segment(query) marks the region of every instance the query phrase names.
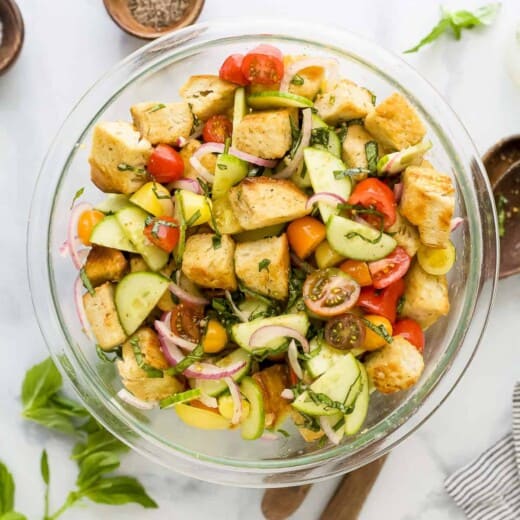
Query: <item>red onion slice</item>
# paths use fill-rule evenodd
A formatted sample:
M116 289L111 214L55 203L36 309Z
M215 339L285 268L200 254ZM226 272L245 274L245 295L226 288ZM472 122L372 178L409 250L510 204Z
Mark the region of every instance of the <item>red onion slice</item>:
M233 402L233 414L231 420L231 424L239 424L242 414L242 402L238 386L234 380L230 377L226 377L224 380L228 386Z
M91 204L83 202L74 206L72 209L68 225L66 242L68 243L69 250L72 261L78 271L82 265L81 259L78 254L77 249L79 246L79 241L77 235L77 227L79 218L83 212L93 209Z
M309 146L311 137L312 125L312 113L310 108L302 109L302 116L301 139L297 150L292 159L285 168L273 175L273 178L282 179L290 177L298 167L303 159L303 153L305 148Z
M69 254L69 246L68 241L64 241L62 245L59 248L59 252L60 256L65 257Z
M227 289L225 292L225 296L228 301L230 304L235 315L239 318L241 322L247 322L248 320L248 316L237 307L232 298L230 293Z
M210 302L205 298L191 294L186 291L174 282L171 282L168 287L171 292L180 299L188 303L196 305L206 305Z
M286 388L281 393L281 397L288 400L294 400L295 397L294 394L293 390Z
M288 350L288 358L289 364L293 371L299 379L303 379L303 372L301 367L298 361L298 352L296 344L294 340L292 340L289 345Z
M173 182L168 186L174 189L181 189L185 190L190 191L197 194L202 194L202 190L200 184L194 179L183 178Z
M330 205L345 204L347 201L342 197L334 193L330 192L318 192L313 195L307 200L306 207L307 210L312 209L313 205L319 202L322 202Z
M403 185L401 182L395 184L393 190L395 199L397 203L399 203L402 195L403 189Z
M185 137L179 136L175 142L175 146L176 146L179 148L183 148L188 143L188 139L185 138Z
M198 398L199 401L206 406L212 408L218 408L218 402L216 398L214 397L209 396L205 393L201 393L201 394Z
M331 424L328 419L328 417L320 417L319 421L322 429L327 437L333 444L338 445L343 437L343 428L341 428L336 432Z
M77 315L83 330L87 337L92 341L95 341L90 330L90 326L84 309L82 293L83 293L83 286L82 281L80 277L78 277L75 282L74 287L74 298L76 309Z
M450 232L456 230L464 221L465 220L461 217L456 217L451 220L450 228Z
M284 76L279 87L281 92L287 92L291 81L298 72L307 68L314 67L324 68L327 73L327 82L333 82L339 77L339 64L336 59L315 57L313 58L309 58L296 61L287 67L286 67Z
M264 346L264 345L272 340L284 337L293 338L301 344L304 352L309 352L309 344L307 339L295 329L288 327L276 325L266 325L256 330L251 336L249 340L249 346L253 348L259 348Z
M265 159L255 156L232 147L229 147L228 153L236 157L249 163L268 168L272 168L277 165L277 161ZM210 142L204 144L195 152L194 156L198 159L208 153L223 153L225 149L225 145L221 143Z
M136 397L125 389L121 389L117 394L117 395L121 400L134 407L141 410L151 410L156 407L157 403L156 401L145 401L140 399Z
M161 331L167 338L167 339L173 343L177 346L183 349L191 352L197 347L196 343L189 341L176 335L165 322L161 321L156 321L156 330L158 326L161 330Z

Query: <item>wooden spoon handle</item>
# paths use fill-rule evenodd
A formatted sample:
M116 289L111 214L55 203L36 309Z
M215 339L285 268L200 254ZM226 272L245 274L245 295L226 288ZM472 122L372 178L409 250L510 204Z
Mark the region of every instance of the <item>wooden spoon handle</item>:
M336 490L333 496L327 505L319 520L356 520L383 466L387 456L386 455L369 464L345 475Z
M264 517L268 520L285 520L299 508L311 488L311 484L307 485L282 488L267 489L264 493L261 506Z

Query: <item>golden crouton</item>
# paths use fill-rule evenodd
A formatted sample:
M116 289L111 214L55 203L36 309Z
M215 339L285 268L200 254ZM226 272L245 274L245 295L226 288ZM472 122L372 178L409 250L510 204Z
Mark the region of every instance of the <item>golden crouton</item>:
M290 221L308 214L310 210L306 208L307 196L291 181L284 179L275 179L263 177L247 178L229 191L230 202L234 213L242 227L247 230L256 229Z
M369 355L365 364L368 376L377 390L382 393L388 394L407 389L413 386L419 379L424 369L424 361L422 356L417 349L402 336L394 336L392 343L388 344L381 349Z
M365 120L365 127L373 136L385 146L391 149L398 150L414 145L421 141L426 132L424 125L418 116L415 110L400 93L394 93L377 106L375 110L368 114Z
M324 79L324 71L323 67L317 66L313 66L298 70L296 75L289 84L288 91L293 94L305 97L312 100L314 99L320 90ZM284 64L287 69L290 66L294 63L307 61L309 56L301 55L296 56L286 55L284 58Z
M349 168L368 168L368 164L365 146L370 142L376 142L374 138L366 131L362 125L349 125L342 147L342 159ZM380 152L378 145L378 156Z
M188 279L201 286L207 288L236 290L237 286L237 282L235 277L233 255L234 257L235 245L232 239L227 235L222 235L219 246L215 247L214 238L216 235L208 233L191 235L187 240L183 257L182 271Z
M410 222L418 226L421 242L430 247L443 248L447 247L450 235L451 223L455 207L455 191L451 178L432 169L410 166L405 171L402 176L403 189L400 204L400 211Z
M334 84L332 88L317 97L315 104L319 116L329 125L335 126L342 121L363 118L374 109L372 102L372 94L366 89L346 79L343 79Z
M142 327L123 345L122 354L123 359L117 361L117 367L124 386L134 395L138 398L147 401L154 401L163 399L183 389L183 385L174 377L163 373L169 366L161 351L158 338L154 331L147 327Z
M282 300L288 297L289 271L290 260L287 236L284 234L279 237L273 237L251 242L238 243L235 252L235 268L237 277L247 287L261 294L275 299Z
M146 182L147 178L145 167L152 152L151 144L145 139L141 139L140 135L129 122L100 122L94 128L91 152L89 159L91 167L91 180L99 189L105 192L130 194L136 191Z
M83 302L85 313L97 342L102 349L106 350L110 350L122 344L126 340L126 335L120 323L114 300L114 287L109 281L95 288L95 295L88 293L83 295Z
M191 133L193 125L193 115L187 102L166 103L166 104L155 102L142 102L132 106L130 110L133 120L135 126L140 133L142 137L146 139L153 145L161 143L171 144L175 144L179 137L187 138Z
M406 282L406 289L404 295L404 303L401 315L415 319L424 330L437 321L442 316L447 315L450 309L446 276L444 275L431 275L425 272L416 261L407 273L405 280Z
M85 272L91 283L94 287L102 284L108 281L119 281L127 271L128 263L123 253L120 250L94 245L88 254L85 265Z
M235 147L244 152L266 159L275 159L282 158L291 147L292 137L291 131L290 114L287 109L278 110L264 111L252 113L245 116L234 130Z
M396 214L396 220L386 231L392 236L397 243L397 245L402 247L410 257L414 257L421 243L419 238L419 234L416 227L413 225L397 211Z
M226 195L213 201L212 208L213 215L218 232L222 234L233 234L242 232L244 230L240 224L234 213L229 199L229 195Z
M201 175L195 170L191 164L190 159L195 152L201 147L201 143L196 139L190 139L184 147L180 150L180 154L183 160L184 166L184 172L183 176L187 178L196 179ZM217 156L211 153L204 154L199 160L206 169L212 173L214 173L217 160Z
M190 77L186 83L179 90L181 97L189 104L194 115L201 120L206 120L215 115L220 114L231 108L234 102L234 93L237 87L235 84L222 80L217 75L196 75Z

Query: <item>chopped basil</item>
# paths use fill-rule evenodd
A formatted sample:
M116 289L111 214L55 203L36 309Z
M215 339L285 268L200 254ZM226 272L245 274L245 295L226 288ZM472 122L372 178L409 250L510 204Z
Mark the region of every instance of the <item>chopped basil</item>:
M322 146L326 148L329 143L329 127L318 127L311 130L311 140L310 145L312 146L317 144Z
M153 182L152 190L156 198L160 200L161 199L169 199L171 198L169 194L159 194L156 182Z
M289 280L289 295L287 304L286 309L291 309L302 297L303 293L302 291L304 282L306 278L306 274L304 270L295 268L292 267Z
M332 400L329 396L323 393L319 393L315 392L309 387L305 390L311 401L318 405L324 405L326 409L333 409L337 410L345 415L352 413L357 399L357 395L356 397L350 406L346 406L344 403L337 401ZM345 402L348 401L351 392L355 389L361 375L360 372L355 380L349 389Z
M156 368L146 363L140 347L138 338L134 336L130 341L134 354L135 360L139 368L141 368L146 374L148 378L162 378L164 374L162 370Z
M333 95L331 95L329 99L329 105L334 105L335 101L336 101L336 97Z
M152 113L162 109L166 107L166 105L161 103L160 103L153 106L148 110L147 111L148 113Z
M292 143L291 148L288 155L292 159L298 149L301 142L302 134L301 129L293 121L290 117L291 134L292 138Z
M230 303L227 299L223 298L213 298L211 301L211 306L219 321L228 329L233 325L240 322L240 320L234 312Z
M122 347L117 347L116 349L109 351L105 351L96 343L96 353L98 357L101 361L106 362L113 363L122 357ZM113 354L113 357L111 357L107 354Z
M211 197L211 186L208 182L203 179L199 177L197 177L197 181L199 184L204 195L205 196L209 198Z
M497 206L498 225L499 229L499 236L500 238L504 237L505 233L505 225L507 217L506 208L507 202L508 204L508 199L501 194L497 198L496 204Z
M70 208L71 210L73 206L74 206L74 204L79 197L81 197L84 192L85 188L86 187L81 187L81 188L77 190L72 200Z
M227 165L219 163L218 162L216 166L221 170L226 170L228 169Z
M118 171L130 171L139 174L145 174L146 172L144 168L140 168L132 166L126 163L119 163L117 167Z
M377 172L378 150L378 143L374 141L370 141L365 144L365 152L367 163L368 169L372 172Z
M193 117L193 122L191 132L192 134L196 132L199 128L201 125L201 120L197 117L193 111L193 106L189 102L189 106Z
M86 288L90 295L94 296L95 295L95 291L89 278L87 275L84 267L82 267L79 272L79 275L84 286Z
M401 315L401 314L403 311L403 309L405 302L406 299L404 295L403 295L399 298L396 310L397 314L397 315Z
M172 222L156 217L147 216L145 220L145 226L152 225L151 233L154 238L158 239L160 238L159 234L161 226L174 228L178 228L180 226L176 222Z
M366 327L383 338L387 343L392 343L393 339L386 329L383 324L377 325L376 325L369 320L365 318L361 318Z
M290 83L294 85L299 86L303 85L305 81L303 77L297 74L295 74L291 80Z
M334 431L338 431L340 428L344 426L345 422L345 418L343 415L338 421L337 423L332 426L332 427Z
M283 435L283 436L287 438L291 436L290 435L286 430L280 428L280 429L277 430L277 433L279 433Z
M167 371L168 374L173 375L181 374L183 372L194 363L198 361L202 358L204 354L204 349L201 343L191 352L178 364L174 367L169 368Z
M367 89L371 96L371 101L374 106L376 105L376 100L377 98L375 94L369 90Z
M212 237L212 243L213 249L218 249L221 247L222 243L221 244L222 239L221 235L217 234Z
M333 171L334 178L337 179L341 179L343 178L356 176L360 174L367 174L371 173L371 170L365 168L361 168L357 167L359 168L348 168L344 170L337 170Z
M200 210L196 210L192 215L186 222L185 224L186 228L190 227L195 224L195 223L201 216L201 212Z
M251 353L252 358L260 362L264 361L266 359L271 356L281 354L287 352L290 343L287 338L278 348L274 349L266 348L262 348L254 349Z
M258 265L258 271L260 272L265 269L266 270L268 271L269 270L269 266L272 260L265 258L261 260Z

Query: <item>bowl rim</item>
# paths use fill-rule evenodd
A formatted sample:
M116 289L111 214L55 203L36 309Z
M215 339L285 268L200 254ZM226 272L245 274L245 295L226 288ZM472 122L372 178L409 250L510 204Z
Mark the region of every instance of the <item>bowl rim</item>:
M51 194L55 196L59 191L61 180L75 151L72 146L64 162L59 146L60 137L68 131L83 104L92 99L109 79L115 77L135 62L140 74L129 74L126 82L106 100L81 133L73 136L79 144L100 113L131 82L172 59L219 41L242 41L247 38L252 42L271 37L294 42L303 40L360 61L367 65L379 60L389 62L402 74L423 85L456 128L465 146L471 153L475 206L481 213L470 218L471 236L480 238L472 263L473 276L478 278L467 327L458 337L458 343L449 353L449 360L440 374L435 374L435 381L418 397L409 398L371 429L383 428L387 432L348 453L349 443L317 452L299 459L236 460L204 455L168 443L172 459L186 458L188 465L197 460L220 471L243 472L262 475L313 468L330 461L336 464L326 475L303 476L292 484L326 478L363 465L387 452L418 428L442 403L453 390L472 358L485 328L495 293L498 265L498 241L495 207L488 180L474 146L462 123L433 87L403 60L366 39L340 29L302 22L242 18L202 23L168 34L138 50L117 64L88 90L71 111L54 140L42 165L34 192L27 236L27 262L31 295L40 330L57 365L72 383L85 405L104 426L135 450L170 468L164 457L164 447L150 447L151 434L123 421L121 415L126 412L119 403L107 401L102 389L92 385L89 389L106 408L101 409L90 402L89 396L78 379L78 374L90 376L77 360L63 359L53 345L57 337L66 340L70 349L74 352L73 340L50 312L42 313L42 306L53 304L55 314L59 314L59 306L54 294L46 294L38 287L42 280L48 281L52 293L52 274L48 230L44 241L37 223L52 215L54 208L46 208L48 173L60 169L60 177ZM401 92L405 93L424 114L421 101L403 85L377 68L377 72ZM421 405L386 430L399 409L421 400ZM138 433L140 437L123 436L109 419L115 419ZM287 482L261 482L261 486L287 485ZM440 135L446 136L435 121L428 121ZM449 142L444 142L452 151L453 159L457 162L458 155ZM37 267L31 255L46 261ZM200 478L197 474L183 467L180 471ZM54 167L55 155L60 157L60 167ZM479 236L478 225L483 223L481 230L485 237ZM169 54L161 59L161 53L166 48ZM220 482L211 475L203 479ZM338 464L352 458L352 464ZM472 337L470 346L467 342L468 332ZM469 170L456 163L460 171ZM151 61L144 67L148 53ZM364 49L356 54L351 49ZM403 432L404 425L411 426ZM480 319L471 320L476 314Z

